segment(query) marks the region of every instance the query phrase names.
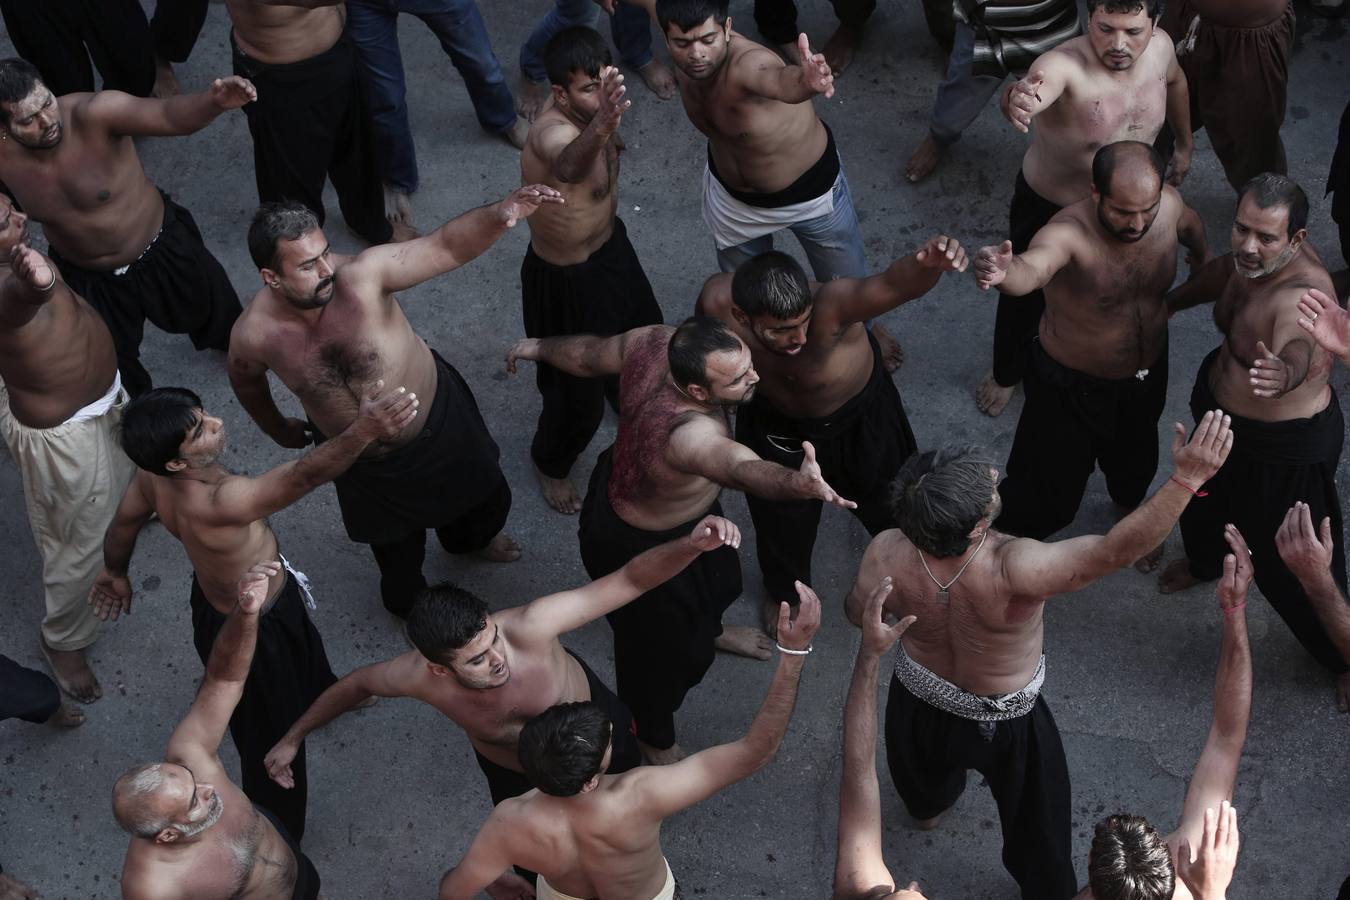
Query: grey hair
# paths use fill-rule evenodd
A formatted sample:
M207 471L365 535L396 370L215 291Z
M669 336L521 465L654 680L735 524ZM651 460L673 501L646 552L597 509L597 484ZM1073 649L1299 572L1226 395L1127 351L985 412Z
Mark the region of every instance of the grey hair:
M1240 190L1238 201L1250 196L1257 207L1264 210L1277 206L1287 207L1287 237L1291 238L1300 230L1306 227L1309 211L1309 203L1306 194L1298 184L1286 176L1271 172L1264 172L1249 179Z
M296 240L305 234L321 227L317 217L314 212L302 204L291 202L263 204L256 212L249 228L247 242L251 258L258 268L275 268L278 242L282 240Z
M164 817L151 817L145 814L143 801L146 796L158 791L164 781L162 762L135 767L124 772L115 783L113 791L113 809L115 818L120 826L135 837L151 839L173 823Z
M986 450L975 446L949 445L935 450L912 455L901 468L892 486L892 510L897 526L917 548L940 558L958 556L965 552L970 542L969 533L990 509L993 494L992 463Z

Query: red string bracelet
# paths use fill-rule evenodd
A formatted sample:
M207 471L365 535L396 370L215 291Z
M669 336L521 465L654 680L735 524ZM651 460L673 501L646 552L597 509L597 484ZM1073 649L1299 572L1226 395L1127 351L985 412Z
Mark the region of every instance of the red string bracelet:
M1181 486L1193 495L1197 497L1204 497L1208 496L1208 492L1194 489L1173 475L1168 479Z

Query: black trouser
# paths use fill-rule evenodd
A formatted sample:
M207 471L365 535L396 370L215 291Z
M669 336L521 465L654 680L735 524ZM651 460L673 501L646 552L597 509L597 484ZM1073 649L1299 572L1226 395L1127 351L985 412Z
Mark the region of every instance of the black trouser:
M797 21L797 8L794 0L755 0L753 14L757 29L765 39L775 44L796 43L799 33ZM830 0L836 16L844 24L860 28L875 9L877 0Z
M1012 387L1024 378L1029 359L1031 341L1037 335L1045 304L1043 291L1038 290L1023 296L999 296L995 327L992 371L996 382L1003 387ZM1009 237L1014 254L1027 250L1033 237L1062 208L1038 195L1029 185L1019 167L1009 213Z
M803 463L802 441L811 441L824 480L843 497L859 504L852 511L872 536L895 525L891 505L891 483L904 461L918 449L895 384L884 368L876 342L868 333L874 368L867 386L832 415L823 419L794 419L781 415L758 395L738 411L735 438L765 459L795 470ZM758 560L770 599L798 603L793 581L811 584L811 561L822 509L820 500L772 501L745 495L755 529Z
M295 841L303 840L307 799L306 754L302 743L292 763L295 788L285 790L268 776L263 758L321 693L337 680L330 666L323 643L306 610L296 579L288 573L285 585L259 619L256 649L242 695L228 726L240 758L242 789L251 801L275 814ZM228 618L209 604L194 574L191 601L194 645L204 665L208 662L215 640Z
M983 774L998 806L1004 844L1002 857L1005 867L1018 883L1024 900L1067 900L1078 891L1072 856L1070 781L1064 751L1053 716L1043 697L1038 697L1032 710L1021 717L997 722L973 721L945 712L915 697L898 679L892 677L885 714L886 754L894 784L909 813L917 819L930 819L952 807L965 789L968 768Z
M162 192L164 216L159 234L149 248L120 275L110 271L90 271L73 264L52 247L49 253L71 290L83 297L101 316L111 332L124 387L133 398L151 389L152 378L139 360L146 319L167 333L188 334L195 348L228 351L230 332L243 307L224 269L203 242L202 235L190 212Z
M1168 357L1166 348L1144 378L1101 379L1067 368L1048 356L1038 339L1032 343L1031 360L1024 382L1026 398L1006 468L1007 476L999 487L1004 509L994 526L997 530L1041 540L1073 522L1094 466L1101 467L1112 500L1130 510L1142 503L1156 473L1158 461L1158 422L1165 405L1168 379Z
M627 235L623 221L615 217L612 236L583 263L558 267L539 258L530 245L521 267L523 319L526 336L533 338L580 334L609 336L662 321L661 309ZM546 364L534 368L542 406L531 448L531 456L541 472L552 478L565 478L603 420L605 400L618 412L618 375L601 378L578 378Z
M1216 475L1203 486L1206 496L1193 498L1180 518L1181 532L1192 575L1207 581L1221 576L1224 556L1230 552L1222 533L1227 522L1238 526L1251 552L1255 583L1309 654L1331 673L1344 673L1350 668L1332 642L1301 585L1279 556L1274 537L1294 501L1309 503L1314 528L1329 515L1335 544L1331 573L1343 594L1347 589L1342 513L1335 479L1344 437L1344 418L1334 389L1327 408L1312 418L1262 423L1232 416L1233 450ZM1191 411L1197 423L1206 411L1220 408L1208 385L1208 373L1219 352L1216 348L1201 365L1191 397Z
M350 229L372 244L388 242L393 232L384 214L383 186L374 164L372 127L363 105L354 46L344 34L331 48L312 58L288 64L271 65L247 57L231 39L234 73L254 81L259 99L243 107L253 141L256 185L260 202L298 202L313 210L322 225L325 217L323 194L325 176L332 181L344 217Z
M60 690L52 679L44 673L24 667L8 657L0 654L0 721L15 718L32 723L44 723L59 710L61 703Z

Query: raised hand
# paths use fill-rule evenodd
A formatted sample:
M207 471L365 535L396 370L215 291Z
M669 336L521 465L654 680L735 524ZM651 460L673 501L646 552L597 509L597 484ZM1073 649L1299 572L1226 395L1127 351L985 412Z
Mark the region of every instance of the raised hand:
M265 561L254 565L241 577L238 587L238 603L240 611L249 615L257 614L267 599L268 587L271 579L281 572L281 564L277 561Z
M385 382L379 379L362 398L357 414L356 420L363 434L374 440L394 440L416 417L420 403L415 393L409 393L401 386L394 390L381 393Z
M827 98L832 97L834 92L833 82L834 76L823 54L813 54L809 47L809 37L802 32L797 39L797 45L803 82L817 94L822 94Z
M802 445L804 457L798 472L808 480L809 488L809 493L817 499L845 509L853 509L857 507L856 503L842 497L824 481L820 467L817 462L814 447L809 441L803 441Z
M600 104L594 119L602 133L612 134L617 130L624 113L631 105L631 101L625 99L626 88L624 84L624 77L615 66L605 66L600 71Z
M1220 410L1212 410L1203 416L1189 442L1185 440L1186 431L1180 423L1173 424L1175 431L1172 452L1175 468L1175 476L1193 490L1198 490L1200 486L1217 472L1227 458L1233 446L1233 435L1231 429L1231 417Z
M780 603L778 623L776 631L778 645L790 650L806 650L810 648L813 637L819 627L821 619L821 611L818 597L810 587L800 582L793 582L799 597L795 621L792 617L792 606L786 602Z
M1225 613L1241 608L1245 603L1253 576L1253 566L1251 553L1242 535L1235 525L1225 525L1224 537L1232 552L1225 556L1223 563L1223 573L1218 583L1216 590L1219 608Z
M983 247L978 251L974 263L974 272L979 289L986 291L1003 283L1014 256L1010 240L1005 240L1000 245Z
M1329 576L1334 553L1334 542L1330 517L1324 517L1320 524L1320 534L1314 531L1309 504L1300 501L1295 503L1287 512L1281 525L1276 534L1276 545L1279 555L1291 572L1302 583L1312 583Z
M532 361L537 360L537 354L540 340L531 338L526 338L520 340L509 349L506 356L505 367L507 373L513 375L517 374L517 361L523 359Z
M293 789L295 785L294 777L291 764L298 752L298 746L284 739L273 746L264 759L265 768L270 778L280 786L286 789Z
M1030 124L1037 112L1040 101L1039 90L1044 82L1043 71L1037 70L1014 84L1009 93L1005 113L1009 121L1022 133L1028 133Z
M133 594L127 574L115 574L104 568L96 578L91 588L88 601L94 608L94 614L99 620L106 621L110 618L115 622L122 613L130 614Z
M957 240L942 234L930 239L916 254L916 259L921 266L944 271L964 272L969 263L966 253Z
M884 620L884 604L893 589L893 580L887 575L869 595L862 620L862 641L860 652L879 657L888 651L901 636L916 620L916 616L907 616L893 625L887 625Z
M1196 900L1223 900L1235 869L1240 844L1236 809L1225 799L1219 809L1206 808L1204 830L1199 847L1193 851L1188 840L1183 839L1176 867L1178 877L1185 883Z
M1334 298L1317 289L1308 289L1298 301L1298 309L1301 315L1297 322L1308 333L1319 346L1343 360L1350 358L1350 313L1340 307Z
M564 203L564 198L557 190L541 184L521 186L497 204L498 210L506 227L514 227L520 219L526 218L545 203Z
M10 262L12 270L17 278L38 291L48 291L55 285L57 277L54 265L43 255L24 243L18 243L10 250Z
M1252 393L1257 397L1268 399L1275 399L1285 394L1289 388L1289 368L1285 362L1269 350L1263 342L1258 341L1256 345L1256 358L1253 363L1253 367L1249 370Z
M690 540L694 547L701 552L707 552L726 545L738 549L742 538L738 526L726 518L709 515L696 524L690 535Z
M210 99L222 111L237 109L257 99L257 92L255 86L248 80L241 77L232 75L214 80L209 90Z

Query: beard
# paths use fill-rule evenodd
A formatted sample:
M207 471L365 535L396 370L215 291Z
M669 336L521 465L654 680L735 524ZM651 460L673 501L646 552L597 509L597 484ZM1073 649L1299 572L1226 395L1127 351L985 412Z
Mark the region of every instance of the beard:
M184 837L193 837L213 826L220 818L223 813L223 802L218 794L214 794L208 803L206 817L199 822L186 824L177 824L172 826Z
M1105 231L1115 239L1123 243L1134 243L1142 239L1149 231L1153 222L1151 221L1147 224L1137 233L1127 230L1117 229L1107 219L1099 205L1097 211L1099 222Z
M1253 280L1273 274L1284 268L1292 259L1297 249L1294 245L1290 244L1283 250L1270 263L1261 265L1255 270L1245 268L1238 264L1238 257L1235 256L1235 269L1238 274L1248 279Z

